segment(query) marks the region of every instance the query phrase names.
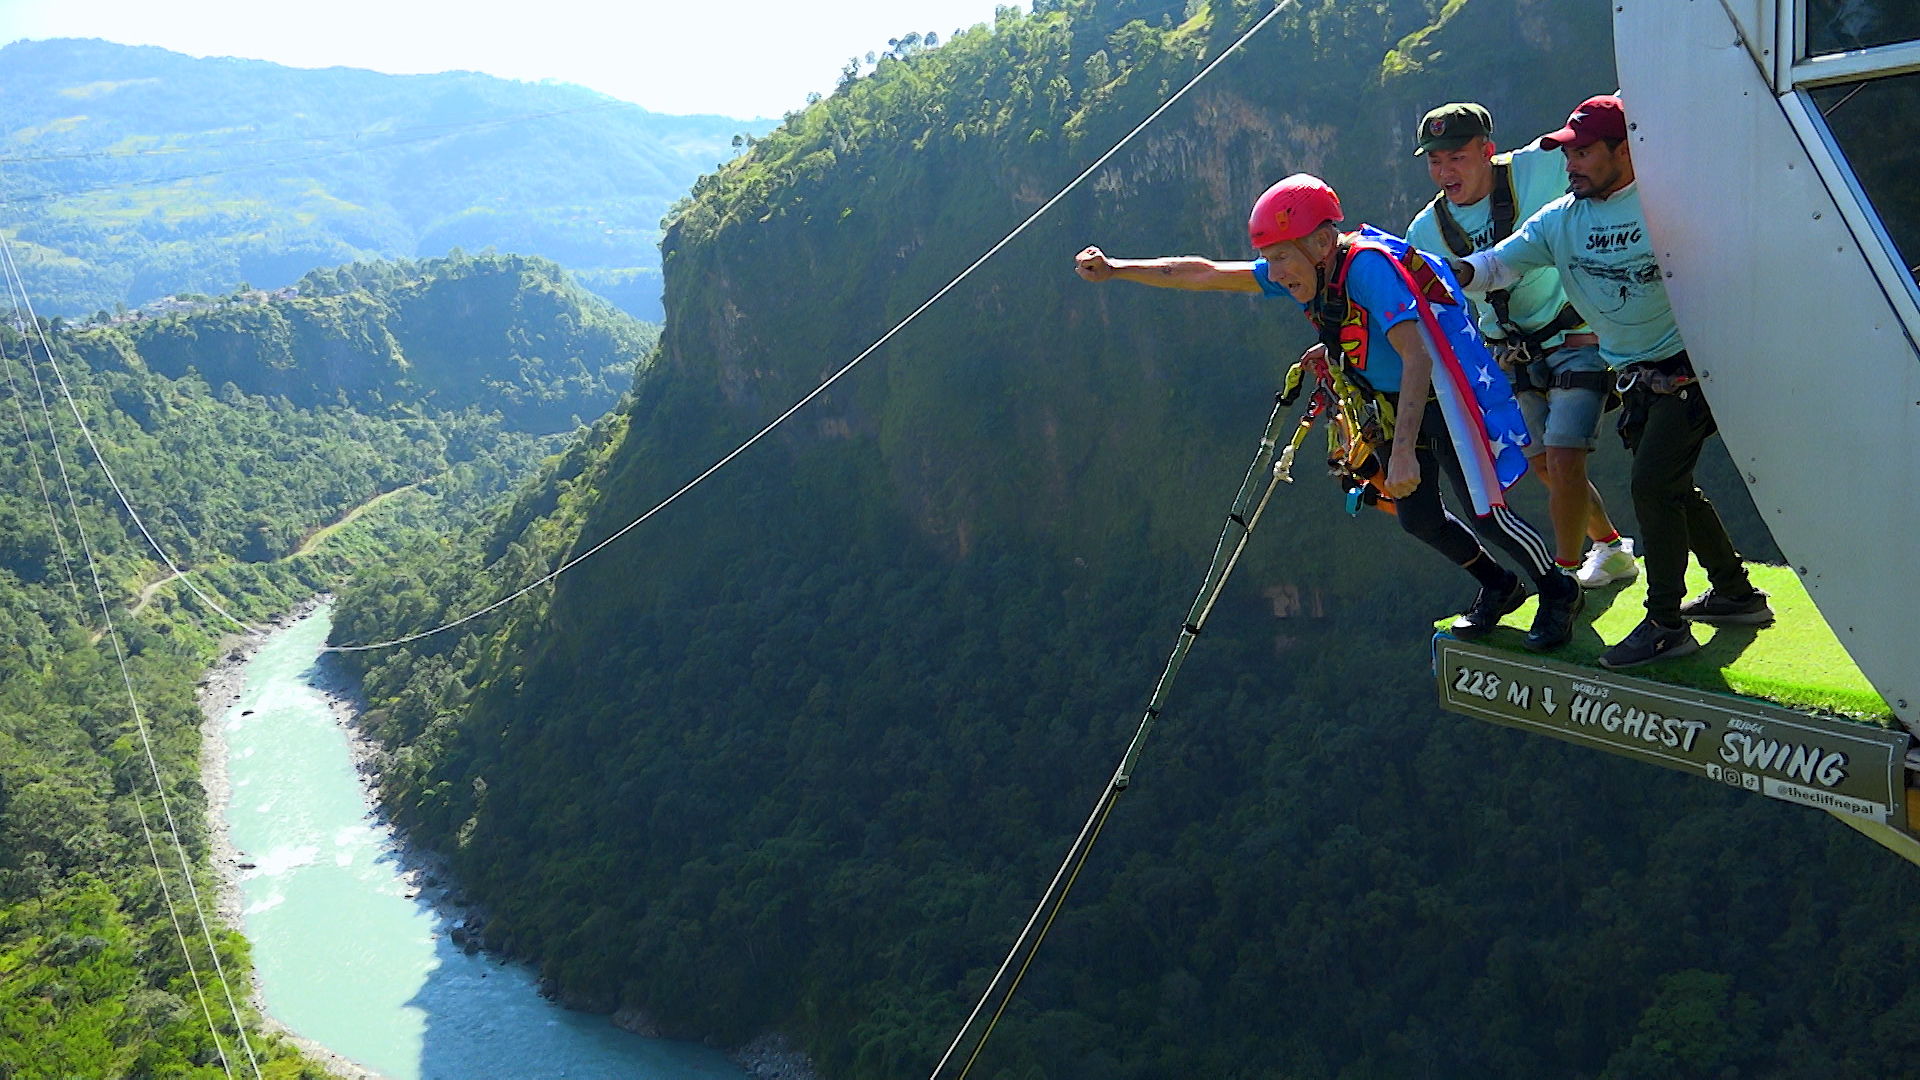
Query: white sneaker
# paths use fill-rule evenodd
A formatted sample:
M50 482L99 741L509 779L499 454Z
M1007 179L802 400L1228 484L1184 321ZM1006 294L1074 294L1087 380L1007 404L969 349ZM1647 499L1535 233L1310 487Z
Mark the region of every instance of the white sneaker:
M1639 576L1639 566L1634 555L1633 539L1622 536L1613 544L1594 544L1587 553L1575 576L1581 586L1588 589L1600 588L1618 582L1631 582Z

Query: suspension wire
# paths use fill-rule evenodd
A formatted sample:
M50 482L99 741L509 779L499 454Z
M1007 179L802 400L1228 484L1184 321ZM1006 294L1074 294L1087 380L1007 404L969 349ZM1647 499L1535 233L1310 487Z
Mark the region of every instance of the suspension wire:
M68 551L44 471L41 466L22 398L22 393L13 373L13 364L4 347L0 343L0 365L4 365L7 385L19 420L25 451L35 478L42 492L64 571L77 611L83 611L84 607L73 570L71 555Z
M176 905L162 869L162 861L153 837L142 798L131 781L128 790L133 796L137 813L169 916L190 975L224 1073L231 1080L234 1075L197 970L194 965L187 946L185 933L180 922Z
M122 507L152 549L173 575L181 580L191 593L228 621L249 634L261 633L259 629L237 618L196 585L170 557L149 530L132 505L111 469L78 408L76 399L66 381L45 328L39 322L14 259L10 243L4 231L0 229L0 256L3 260L10 292L17 286L19 295L16 303L25 305L25 322L39 339L43 353L79 430ZM35 382L39 383L37 368L29 367L35 371ZM52 422L50 416L48 421L50 433Z
M977 270L1077 188L1234 53L1296 0L1282 0L1128 133L972 263L853 358L757 432L644 513L583 552L565 559L553 570L517 590L477 610L433 628L374 643L327 646L324 651L351 652L380 650L418 641L458 627L497 610L558 578L661 512L735 460L825 392L973 274Z
M122 639L114 623L98 565L80 515L78 501L55 434L50 425L51 450L61 474L81 550L85 557L104 626L104 635L110 639L147 762L203 933L207 940L213 967L222 985L257 1080L262 1076L245 1033L244 1019L235 1004L209 930L176 823L166 797L164 783L152 746L149 730L132 681ZM166 908L223 1069L230 1080L234 1074L209 1005L199 971L195 965L145 810L136 788L130 781L129 785ZM3 264L10 298L15 298L16 318L25 289L10 259Z
M132 682L123 643L112 617L99 569L81 519L78 498L65 463L51 415L47 409L44 388L41 392L42 411L46 414L51 452L59 469L82 552L85 556L103 623L103 633L111 639L131 708L175 852L191 897L202 934L206 939L213 968L219 979L257 1080L260 1076L260 1070L245 1032L244 1018L235 1002L211 934L206 914L189 865L152 746L151 737ZM33 314L24 281L12 259L4 234L0 231L0 253L5 253L4 268L10 296L17 296L16 304L26 304L26 319L38 328L37 320ZM129 787L134 795L148 846L156 852L156 871L171 919L178 935L180 929L178 914L157 857L157 852L137 791ZM111 482L112 476L79 415L70 391L65 397L104 472ZM205 1010L204 992L182 933L181 942L183 960L187 965ZM59 369L52 355L51 345L42 329L39 335L50 362L58 377ZM28 370L35 370L35 379L37 386L39 382L29 347L27 362ZM197 595L201 595L191 582L181 578ZM218 1049L219 1036L216 1028L212 1033ZM220 1050L223 1066L225 1062L225 1051ZM208 1017L211 1029L213 1023L209 1012ZM62 390L67 389L62 379Z
M1181 627L1175 647L1153 691L1142 718L1120 762L1011 949L932 1072L930 1080L964 1080L975 1065L1065 903L1119 797L1130 784L1148 734L1160 716L1179 670L1204 626L1279 483L1289 481L1292 458L1318 414L1311 409L1297 426L1291 441L1276 458L1275 452L1288 403L1278 400L1221 533L1206 578Z
M47 395L33 357L32 338L26 335L20 295L15 291L13 274L4 272L4 264L0 264L0 277L4 277L16 327L21 330L26 349L21 364L32 378L41 415L46 431L51 455L55 463L69 505L73 513L76 530L80 528L78 502L60 445ZM86 615L84 602L78 598L76 585L76 615L84 625L90 623ZM68 562L67 573L71 580L73 576L70 554L64 554L64 542L63 553ZM53 515L52 523L58 526L57 515ZM0 241L4 241L4 234L0 232ZM51 499L48 507L52 515Z

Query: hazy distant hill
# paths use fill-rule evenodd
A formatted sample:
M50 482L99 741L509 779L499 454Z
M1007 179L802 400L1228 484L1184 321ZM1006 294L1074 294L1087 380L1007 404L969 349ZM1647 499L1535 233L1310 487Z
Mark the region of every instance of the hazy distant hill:
M0 50L0 220L31 265L23 267L49 313L81 314L179 291L223 293L244 282L260 287L287 285L312 268L373 257L433 256L485 247L552 258L636 316L659 319L658 222L695 179L731 155L733 135L772 126L720 117L658 115L577 86L515 82L469 72L399 77L343 67L309 71L245 59L198 59L156 48L122 46L98 40L19 41Z

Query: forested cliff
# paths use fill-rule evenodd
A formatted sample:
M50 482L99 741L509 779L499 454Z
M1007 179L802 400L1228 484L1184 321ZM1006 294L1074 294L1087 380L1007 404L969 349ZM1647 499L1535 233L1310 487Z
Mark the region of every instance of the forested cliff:
M174 379L193 373L215 388L231 383L242 393L284 399L294 406L345 405L376 416L471 410L499 415L512 427L544 433L569 430L604 413L627 388L656 341L657 327L641 323L581 288L557 265L544 259L493 255L468 256L457 250L445 259L369 262L312 270L291 288L270 294L250 290L219 298L172 299L185 310L157 318L102 320L74 338L83 353L110 365L140 368Z
M536 264L486 259L463 265L365 264L315 273L312 299L208 301L204 311L140 323L74 327L0 325L0 816L0 1077L214 1077L225 1075L151 862L140 814L158 815L127 690L135 692L229 980L269 1080L321 1074L286 1045L263 1034L247 1002L247 942L215 920L195 685L233 627L166 570L124 511L69 414L61 383L147 528L200 590L248 621L271 619L407 538L461 521L530 472L564 437L535 435L496 410L513 404L500 394L467 394L455 409L441 409L431 382L461 374L453 349L470 348L466 370L475 380L506 352L477 330L500 325L458 310L463 280L512 267L466 298L521 315L525 339L571 340L554 300L561 285ZM330 301L360 305L388 339L440 341L448 371L417 364L418 381L379 381L379 401L318 391L290 400L297 387L334 387L345 334L283 332ZM169 886L202 980L210 977L184 881L168 865ZM221 992L206 986L231 1065L241 1055ZM197 346L212 339L250 361L219 370ZM378 510L331 530L348 512L399 488ZM615 313L616 337L650 331ZM408 285L443 302L407 305ZM581 392L564 403L586 413L596 397ZM109 638L99 603L109 604L119 641ZM172 858L166 832L156 823L158 857ZM57 373L38 345L43 331L60 363ZM128 654L126 684L114 657L121 645ZM85 541L65 497L70 480Z
M793 1037L834 1077L924 1076L997 962L1112 767L1177 628L1284 369L1309 336L1291 304L1082 284L1069 261L1088 242L1118 254L1242 253L1246 206L1275 177L1310 169L1341 189L1350 220L1398 229L1431 191L1411 150L1413 121L1431 104L1468 97L1489 103L1510 143L1556 124L1586 94L1613 88L1607 5L1593 0L1313 1L1298 4L1072 196L880 354L724 473L534 597L470 628L365 660L389 804L493 912L487 942L536 960L573 1004L643 1011L665 1032L735 1043L771 1028ZM1880 1077L1912 1074L1915 872L1824 817L1437 712L1426 648L1432 619L1466 601L1471 585L1376 514L1348 519L1332 487L1306 470L1275 506L1194 656L1135 782L990 1051L986 1076ZM338 610L337 640L370 640L472 609L620 528L815 385L1019 222L1267 10L1265 3L1048 0L851 80L697 186L666 232L667 327L630 405L602 422L450 560L438 544L361 576Z

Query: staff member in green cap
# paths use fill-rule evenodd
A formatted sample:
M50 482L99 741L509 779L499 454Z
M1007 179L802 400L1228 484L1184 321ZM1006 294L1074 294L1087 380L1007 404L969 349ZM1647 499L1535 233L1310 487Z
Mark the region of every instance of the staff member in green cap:
M1483 338L1512 381L1532 439L1526 454L1548 489L1558 564L1589 589L1638 576L1631 539L1619 535L1587 474L1587 455L1596 448L1612 376L1599 351L1599 340L1567 300L1557 268L1543 265L1526 273L1512 287L1488 293L1478 322ZM1407 239L1418 248L1458 259L1493 247L1533 214L1566 193L1566 175L1561 155L1532 145L1504 155L1496 151L1491 113L1478 103L1455 102L1431 110L1420 120L1415 155L1426 157L1430 175L1441 190L1408 226Z
M1687 623L1761 624L1774 618L1766 593L1754 587L1714 505L1695 487L1694 470L1704 442L1717 429L1674 317L1642 213L1622 101L1607 94L1584 101L1563 128L1542 138L1540 146L1563 151L1571 191L1528 219L1506 240L1453 265L1468 292L1510 288L1534 268L1556 266L1570 300L1600 338L1601 354L1618 373L1624 402L1619 431L1633 455L1631 488L1645 544L1647 617L1599 658L1602 665L1616 671L1694 652L1699 646ZM1690 550L1710 576L1710 590L1686 602L1685 574Z

